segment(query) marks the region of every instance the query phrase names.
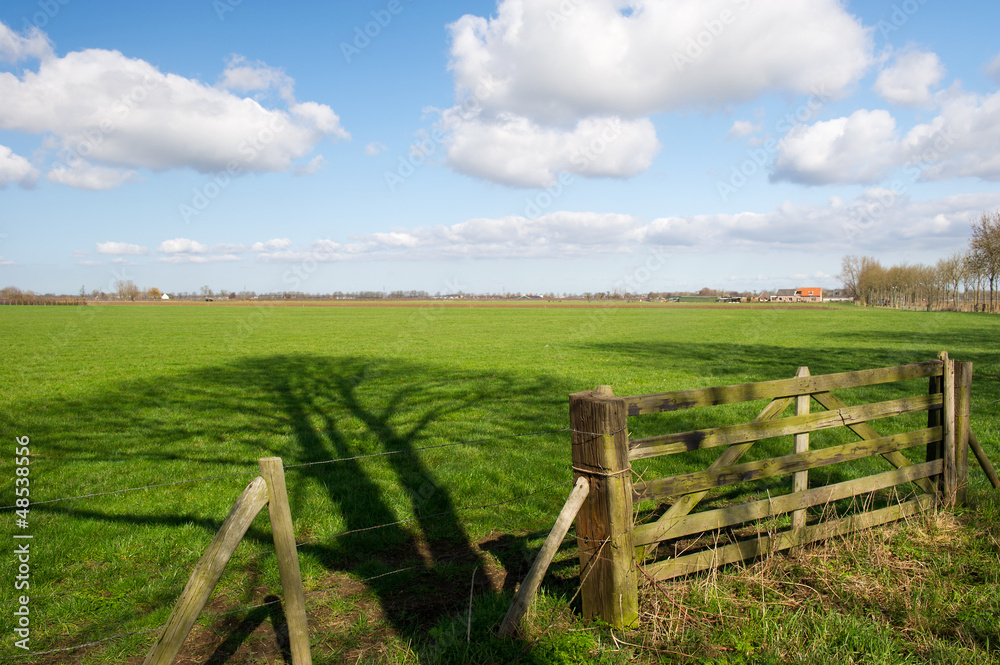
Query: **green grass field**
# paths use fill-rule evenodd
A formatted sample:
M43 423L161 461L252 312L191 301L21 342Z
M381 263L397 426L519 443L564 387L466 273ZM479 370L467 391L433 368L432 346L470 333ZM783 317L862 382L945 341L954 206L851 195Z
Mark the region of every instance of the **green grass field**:
M803 364L816 374L932 360L940 349L975 365L971 425L993 459L1000 462L1000 319L993 316L833 307L826 309L631 307L471 308L427 305L418 307L237 307L233 306L9 307L0 308L0 421L7 447L0 505L14 504L14 438L29 436L31 502L200 478L222 478L32 506L28 529L17 529L11 509L4 512L7 533L31 533L31 649L40 652L163 624L194 565L263 457L281 456L286 473L313 630L315 662L508 662L575 662L584 657L603 662L688 662L678 652L709 662L795 662L794 651L768 641L766 625L777 620L791 640L832 645L808 662L839 662L840 632L871 623L872 636L852 635L857 662L898 662L910 644L915 663L930 653L982 663L1000 657L997 522L979 530L994 539L970 544L971 561L985 558L979 578L955 587L968 607L994 609L948 630L908 625L884 633L854 606L820 607L798 617L767 616L768 592L740 578L709 590L689 580L674 588L703 612L744 612L750 623L737 629L677 623L666 610L653 612L636 647L620 645L563 609L577 586L571 541L553 569L532 625L557 624L530 649L489 637L570 488L567 394L610 383L618 396L789 377ZM239 611L280 590L265 511L253 524L206 612L230 614L200 621L190 647L202 662L283 662L267 626L283 621L275 606ZM89 648L14 662L139 662L154 638L147 632ZM636 437L681 425L709 426L752 417L759 403L723 410L716 421L701 424L700 414L640 419L630 424ZM0 657L14 656L15 562L4 556ZM975 462L970 473L973 519L996 519L997 507ZM699 469L710 455L648 463L656 474ZM905 386L882 386L844 396L849 403L894 398ZM472 641L467 645L465 613L475 569ZM933 613L950 599L923 598L916 613ZM954 563L962 557L934 551L913 556ZM657 589L645 590L645 611L660 602ZM408 569L362 584L356 581L402 569ZM762 602L740 605L744 591ZM382 529L337 535L404 520ZM732 660L752 652L758 660Z

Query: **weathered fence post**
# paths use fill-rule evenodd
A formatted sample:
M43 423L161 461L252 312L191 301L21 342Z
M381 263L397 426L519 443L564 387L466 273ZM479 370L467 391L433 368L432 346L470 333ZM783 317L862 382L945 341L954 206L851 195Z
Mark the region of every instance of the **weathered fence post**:
M577 534L581 571L581 594L584 617L591 618L596 615L617 629L627 629L638 621L637 572L634 560L633 529L633 503L631 469L628 452L627 413L624 399L614 396L610 386L599 386L597 390L570 394L570 415L573 467L576 478L586 477L590 484L590 491L577 517Z
M942 414L943 444L942 501L946 507L954 506L957 498L956 439L955 369L954 362L948 356L946 352L939 355L943 362L943 403Z
M803 530L806 525L806 509L801 509L793 512L791 516L791 529L796 532L795 538L800 538ZM808 488L808 470L793 473L793 493L805 492ZM810 414L811 396L807 394L797 396L795 402L795 415L805 415ZM809 442L810 436L808 432L795 435L793 441L793 453L801 453L809 451ZM796 377L805 377L810 375L809 367L801 366L796 373ZM796 547L793 551L797 551Z
M963 503L966 499L966 491L968 483L968 465L970 432L969 421L971 401L972 369L972 362L954 362L955 378L955 438L956 500Z

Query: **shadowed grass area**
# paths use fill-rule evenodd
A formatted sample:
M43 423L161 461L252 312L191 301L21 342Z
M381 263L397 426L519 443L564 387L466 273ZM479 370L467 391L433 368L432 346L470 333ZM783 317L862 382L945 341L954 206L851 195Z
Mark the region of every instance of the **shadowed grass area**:
M941 349L975 364L972 425L992 456L998 458L998 319L965 314L874 311L846 308L825 310L463 309L429 307L412 309L147 307L5 308L1 309L0 426L6 438L31 437L31 501L216 476L216 480L32 506L29 520L33 543L31 588L32 600L32 649L55 648L162 624L191 570L242 488L257 474L256 459L277 454L290 467L286 475L318 653L406 662L503 662L530 645L490 639L491 617L501 618L509 595L567 494L569 485L519 497L570 479L567 394L609 383L621 395L789 377L803 364L815 374L930 360ZM555 615L558 625L522 658L618 658L606 646L608 636L583 627L571 613L560 613L575 589L574 550L569 542L546 583L547 593L532 624L540 633ZM208 611L223 612L281 592L265 513L253 523ZM281 622L279 613L252 610L200 623L204 660L244 662L256 641L238 638ZM633 437L751 419L762 403L630 420ZM152 638L140 634L75 654L80 662L104 662L143 653ZM655 475L700 470L717 452L645 462L640 470ZM842 395L851 404L925 392L924 385L875 387ZM466 642L462 616L472 586L476 645ZM847 442L848 434L817 435L816 446ZM881 432L903 431L909 423L875 422ZM13 504L13 481L3 483L0 504ZM787 441L762 444L760 454L787 449ZM272 634L261 652L281 658ZM3 612L0 630L11 635L11 612ZM833 482L850 472L837 466L826 472ZM408 569L361 585L351 581ZM6 606L15 598L12 585L4 582ZM973 489L984 487L981 474L973 467ZM376 652L369 637L392 647ZM3 562L5 581L13 575L10 561Z

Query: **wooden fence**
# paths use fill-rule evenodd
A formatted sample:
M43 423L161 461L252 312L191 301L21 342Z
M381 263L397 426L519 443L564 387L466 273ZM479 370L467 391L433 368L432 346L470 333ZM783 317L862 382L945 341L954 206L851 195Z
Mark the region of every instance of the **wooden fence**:
M621 629L638 622L637 580L639 568L654 579L665 579L783 550L907 517L937 505L948 506L963 500L968 471L969 421L972 363L952 361L943 351L937 360L901 366L814 376L801 367L795 378L619 398L607 386L570 396L573 466L577 478L586 477L591 487L577 518L583 612L587 618L596 616ZM752 422L629 440L627 417L761 400L772 400ZM792 519L784 530L730 538L734 542L649 562L658 544L758 523L787 513ZM633 480L632 461L681 453L723 446L725 450L704 470L666 478ZM705 496L717 488L783 475L792 477L788 493L746 503L692 512ZM850 407L830 391L920 379L928 379L929 389L917 395ZM808 487L808 470L875 456L885 459L887 472L813 488ZM867 495L910 482L918 489L912 497L875 510L867 506L845 517L814 513L833 502ZM926 410L927 427L883 437L868 421ZM738 463L758 440L791 435L792 454ZM862 441L809 450L809 432L845 426ZM638 524L633 506L650 501L657 503L656 520ZM901 451L920 446L922 462L914 462ZM988 465L974 440L974 449L985 469ZM811 411L811 402L818 403L824 410Z

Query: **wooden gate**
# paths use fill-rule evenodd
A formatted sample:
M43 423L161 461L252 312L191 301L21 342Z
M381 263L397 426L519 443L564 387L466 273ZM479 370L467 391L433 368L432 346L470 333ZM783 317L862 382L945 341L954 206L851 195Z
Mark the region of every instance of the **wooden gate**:
M968 470L969 416L972 363L951 361L943 351L937 360L894 367L812 376L804 366L790 379L617 398L608 386L570 396L574 472L590 481L590 491L576 522L581 569L583 610L586 617L599 616L618 629L637 622L637 561L652 578L665 579L764 555L907 517L937 505L949 506L963 500ZM751 422L628 440L628 417L761 400L772 400ZM725 446L721 454L704 470L663 478L633 480L632 461ZM790 513L790 523L778 530L732 538L729 543L658 559L660 543L725 531ZM714 489L779 476L791 476L788 492L754 501L694 512L695 507ZM927 378L930 387L906 398L849 406L831 391ZM886 472L809 488L808 470L876 456L886 460ZM909 498L875 509L864 507L843 518L818 509L837 501L864 496L909 482L920 488ZM927 411L927 426L883 437L868 421ZM739 463L740 459L760 440L792 436L791 454ZM862 440L810 450L809 432L845 426ZM657 505L653 520L637 524L633 506L652 501ZM902 450L922 446L917 463ZM824 410L813 411L810 403L817 402Z

